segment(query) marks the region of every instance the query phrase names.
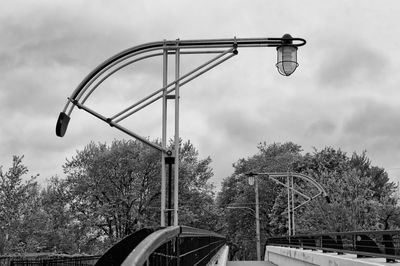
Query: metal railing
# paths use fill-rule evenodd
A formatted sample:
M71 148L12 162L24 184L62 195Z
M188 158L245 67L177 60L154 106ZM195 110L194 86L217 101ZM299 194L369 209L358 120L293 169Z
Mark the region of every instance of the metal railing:
M162 265L169 265L173 266L186 265L206 265L226 243L225 237L210 231L183 226L174 226L156 231L143 240L129 255L122 264L123 266Z
M206 265L218 252L225 244L225 237L210 231L183 226L175 226L159 229L142 229L128 236L113 246L102 256L85 256L63 257L40 257L8 258L9 265L16 266L55 266L59 265L68 266L88 266L94 265L98 266L121 265L127 266L158 265L169 265L174 266L185 265Z
M121 265L126 258L136 247L142 241L148 236L158 229L148 228L144 228L139 230L134 233L129 235L114 245L105 253L101 257L94 266L104 266L117 265Z
M323 252L336 252L339 254L348 253L355 254L359 257L379 257L386 258L386 262L393 262L397 259L400 259L400 230L394 231L359 231L353 232L331 233L317 234L299 235L267 238L267 242L266 245L270 245L290 247L318 250L323 250Z
M95 265L96 261L101 257L99 256L77 256L75 257L50 257L46 258L40 257L30 257L14 259L11 260L9 265L12 266L69 266L90 266Z

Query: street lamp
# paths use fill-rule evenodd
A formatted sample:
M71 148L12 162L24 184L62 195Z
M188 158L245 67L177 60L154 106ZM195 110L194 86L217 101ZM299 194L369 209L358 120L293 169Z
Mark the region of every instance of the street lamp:
M294 213L295 210L321 195L324 197L327 203L330 203L330 199L328 195L323 186L310 177L306 175L298 173L287 172L279 173L274 172L266 173L257 173L251 172L246 174L249 178L249 184L255 184L256 196L256 214L258 210L258 176L263 176L268 178L276 183L281 185L287 188L288 198L288 235L290 236L295 234L295 230ZM310 196L300 191L294 187L294 178L297 178L309 184L313 187L317 189L317 193L310 193ZM304 198L304 202L300 203L299 205L295 206L294 193ZM285 183L278 179L281 178L286 178L287 182Z
M277 48L277 62L276 66L280 74L287 76L291 75L296 69L298 65L297 60L297 46L293 45L293 39L290 34L285 34L282 38L282 45L278 47Z
M257 175L251 172L245 175L249 176L248 177L248 181L251 186L254 185L255 193L255 206L256 224L256 228L257 236L256 234L257 242L257 260L260 261L261 261L261 253L260 236L259 207L259 194L258 179Z
M174 211L174 225L178 225L178 196L179 164L179 110L180 88L189 82L238 54L238 48L259 47L277 47L278 59L277 66L280 73L287 76L293 73L297 66L297 57L293 49L306 44L306 40L299 38L293 38L289 35L285 35L281 38L241 38L201 40L179 40L153 42L140 45L124 50L108 59L91 71L80 83L68 99L64 108L60 113L56 125L56 135L61 137L65 135L73 109L77 108L83 110L111 126L140 141L160 151L161 155L161 226L165 226L165 214ZM94 93L104 81L122 69L135 63L152 57L162 57L162 87L111 116L102 114L87 105L86 100L94 97ZM151 142L146 138L121 125L122 121L158 100L162 101L161 145ZM194 55L196 54L215 54L216 56L184 74L180 74L180 59L185 55ZM169 157L174 163L174 209L166 208L166 162ZM174 101L174 145L172 150L167 149L167 104L170 100ZM174 56L174 81L169 81L169 56Z
M257 260L260 261L261 261L261 249L260 230L260 221L259 212L258 193L258 184L256 190L255 188L256 194L256 208L255 212L252 208L247 207L235 206L228 206L227 209L243 209L250 210L254 215L256 222L256 244L257 256ZM257 185L258 183L258 181L254 181L256 182Z

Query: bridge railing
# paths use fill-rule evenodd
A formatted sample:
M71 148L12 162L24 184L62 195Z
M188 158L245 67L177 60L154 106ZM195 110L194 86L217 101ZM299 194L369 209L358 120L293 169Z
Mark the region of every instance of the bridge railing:
M101 257L97 255L93 256L71 256L59 254L55 254L52 256L43 256L35 255L37 256L14 257L10 257L8 261L2 260L0 258L0 265L15 266L40 266L44 265L49 266L88 266L95 265L96 261Z
M211 259L225 244L225 237L210 231L182 226L176 226L172 227L168 227L154 232L141 241L135 248L126 258L121 265L126 266L139 265L169 265L173 266L186 265L206 265Z
M325 252L336 252L339 254L348 253L357 254L357 257L384 257L388 262L392 262L396 259L400 259L400 230L396 230L394 231L360 231L350 232L332 233L314 234L287 236L267 238L267 245L271 245L291 247L307 249L322 250Z

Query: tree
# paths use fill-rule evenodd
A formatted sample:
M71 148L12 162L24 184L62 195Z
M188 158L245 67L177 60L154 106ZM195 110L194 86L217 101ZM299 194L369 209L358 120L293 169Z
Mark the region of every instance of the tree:
M393 218L398 216L398 209L394 195L395 188L393 183L389 182L386 172L381 168L373 166L367 156L365 151L359 155L355 153L350 157L340 150L336 150L330 147L328 147L319 151L315 150L313 154L307 154L294 163L293 169L311 176L325 187L331 199L331 204L327 204L322 200L315 200L296 213L299 217L297 227L300 232L338 232L358 230L369 230L376 229L377 225L383 223L385 224L385 228L389 228L395 225Z
M162 154L138 141L114 140L111 145L90 143L82 151L78 151L76 155L64 165L64 170L67 176L66 181L66 188L70 202L71 211L75 214L75 221L76 225L87 230L82 235L85 243L94 242L105 238L105 246L109 245L129 234L144 227L155 227L159 225L160 215L160 183L161 169L160 160ZM212 171L209 165L211 161L209 157L202 160L198 158L198 152L190 142L180 143L180 224L195 226L204 225L205 220L212 214L204 212L213 204L212 188L207 182L212 175Z
M86 243L93 242L101 236L106 236L108 241L113 242L141 228L144 221L150 226L155 225L156 212L154 208L159 198L159 183L154 177L159 174L160 168L157 161L159 154L137 141L120 141L114 140L111 145L90 143L81 151L64 165L64 170L67 176L66 186L71 202L71 209L76 215L77 226L88 229L84 236Z
M222 184L222 189L218 196L217 200L219 207L225 209L224 214L224 222L226 226L225 232L232 247L233 252L237 251L233 256L237 259L252 259L256 258L255 231L255 220L254 213L247 208L255 209L255 194L254 187L249 185L247 178L243 174L247 173L251 171L258 172L284 172L290 169L292 162L300 156L301 147L291 142L281 144L276 142L268 146L265 142L258 145L258 153L248 158L238 160L234 165L234 174L229 177L225 178ZM271 229L269 226L271 219L270 214L273 210L275 199L283 188L270 180L259 177L259 189L261 238L261 242L265 242L265 237L271 234ZM226 209L228 206L245 207L241 209Z
M40 222L36 223L37 227L38 240L41 248L38 250L48 252L55 251L70 254L80 253L81 251L79 243L82 236L85 232L78 226L71 209L70 199L65 180L53 176L47 183L47 186L41 190L40 197L40 212L45 225L40 227Z
M21 163L24 156L13 156L13 160L12 165L7 172L3 172L2 167L0 167L0 254L8 253L18 251L24 251L30 248L28 244L32 242L30 240L33 228L32 226L28 226L31 216L36 212L38 197L38 186L35 180L36 176L32 176L25 181L23 180L28 171L27 167Z
M324 187L331 199L331 203L327 204L324 198L320 197L315 199L299 208L295 212L296 233L312 233L359 230L386 229L395 229L400 227L400 209L394 196L395 188L394 184L390 182L384 169L372 165L365 152L360 154L354 153L350 158L345 152L329 147L319 150L315 149L313 153L301 154L301 147L290 142L282 144L276 143L268 145L264 142L258 146L258 153L246 159L240 159L234 165L235 169L232 175L224 179L221 191L218 195L218 203L220 208L225 208L223 222L226 226L225 233L228 237L234 257L240 259L255 258L255 234L253 213L247 209L254 207L254 188L249 186L246 179L242 174L250 171L259 172L282 172L291 171L308 175ZM287 200L287 189L268 180L260 180L259 191L260 196L261 238L263 243L266 236L273 236L284 235L288 233ZM305 194L314 188L306 183L297 180L295 185L297 190L301 191ZM226 206L236 206L247 207L243 209L226 209ZM301 196L295 198L296 205L300 203Z
M188 226L210 230L218 230L219 211L215 208L213 186L207 182L214 175L210 166L211 158L199 159L199 152L190 141L184 143L180 142L179 191L179 223Z

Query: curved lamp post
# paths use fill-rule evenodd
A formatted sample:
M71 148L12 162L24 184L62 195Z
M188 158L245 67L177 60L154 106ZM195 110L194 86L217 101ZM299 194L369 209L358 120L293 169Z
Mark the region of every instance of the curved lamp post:
M259 211L258 192L258 182L256 179L256 185L255 189L256 193L256 210L251 209L253 208L248 207L232 206L228 206L227 209L243 209L250 210L253 214L255 218L256 224L256 242L257 260L260 261L261 261L261 249L260 230L260 222Z
M162 167L161 172L161 226L165 226L165 213L174 211L174 225L178 225L178 180L179 158L179 95L180 87L229 59L238 54L238 48L257 47L276 47L278 52L278 61L276 65L281 74L287 76L293 73L297 66L297 47L305 45L306 41L300 38L293 38L289 35L285 35L281 38L243 38L200 40L179 40L152 42L136 46L123 51L106 60L90 72L81 82L68 98L66 105L59 115L56 126L56 135L61 137L65 135L74 107L81 109L134 138L160 151ZM86 102L105 80L122 69L135 63L153 57L163 57L163 68L162 87L156 90L147 96L124 108L119 112L110 116L103 115L88 106ZM162 100L162 138L161 145L152 142L121 125L120 122L158 100ZM182 75L180 71L180 57L189 54L215 54L215 57L186 73ZM174 147L172 151L167 149L167 100L174 100L175 108L175 126ZM174 171L174 209L166 209L166 161L175 164ZM175 56L175 80L168 82L168 60L170 56Z
M289 236L294 235L295 233L294 211L319 196L323 196L328 203L330 203L330 199L326 191L323 186L309 176L303 174L290 172L285 172L255 173L251 172L244 175L248 176L250 185L254 183L256 184L255 191L256 189L256 212L258 212L258 176L263 176L268 178L276 183L281 185L287 188L288 196L288 231ZM294 178L297 178L309 184L316 189L315 193L308 195L294 188ZM303 202L296 206L295 207L295 203L294 196L296 194L304 198ZM286 178L286 182L279 180L279 178Z

